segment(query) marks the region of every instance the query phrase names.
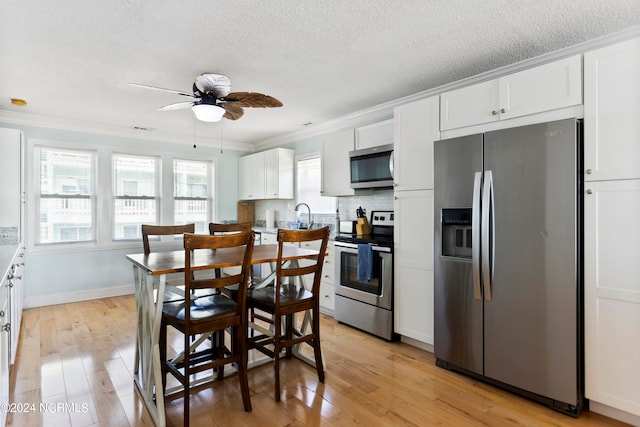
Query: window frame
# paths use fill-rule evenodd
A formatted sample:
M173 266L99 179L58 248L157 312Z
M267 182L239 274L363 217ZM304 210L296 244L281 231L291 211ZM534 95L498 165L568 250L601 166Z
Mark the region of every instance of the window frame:
M299 178L299 162L302 161L314 159L319 159L320 165L320 179L322 179L322 157L321 152L310 152L304 154L296 155L294 160L295 166L295 197L296 203L309 203L309 200L300 200L300 184L301 180ZM337 197L329 196L323 196L320 192L317 197L331 198L333 205L330 212L322 212L311 206L312 213L314 217L317 216L334 217L336 209L338 208L338 202ZM300 211L296 214L300 215ZM321 182L320 187L321 189Z
M33 243L34 247L66 246L71 245L96 244L98 233L97 210L97 204L98 156L97 150L88 148L72 148L53 144L39 143L35 143L33 148L34 185L34 190L33 194L34 200ZM44 242L41 240L40 219L42 216L42 201L45 199L61 199L67 202L70 200L88 200L90 209L90 228L92 231L90 239L70 241L52 241ZM53 152L81 153L89 156L90 171L89 176L88 194L77 194L49 193L43 194L42 189L42 170L41 155L43 150ZM76 229L82 228L84 224L76 224Z
M175 156L172 159L172 172L173 184L172 188L173 194L173 220L174 224L180 224L176 217L177 214L176 207L178 201L196 201L198 202L205 201L207 213L206 211L207 216L203 224L203 228L199 230L197 222L196 225L196 233L208 233L208 223L211 222L214 217L213 203L215 190L215 182L214 178L215 174L215 163L213 160L191 159L183 157ZM178 162L193 163L201 163L205 165L207 174L206 183L206 197L182 196L177 196L178 191L176 179L178 175L176 173L176 166Z
M24 164L28 178L25 182L29 189L23 189L26 205L24 232L25 245L32 254L56 253L73 253L79 251L125 250L129 253L139 252L141 248L141 239L125 240L113 240L113 196L112 155L116 153L135 156L156 156L160 159L159 198L159 224L171 224L174 218L172 165L174 158L197 161L206 161L211 163L209 221L215 221L218 210L218 164L220 157L212 150L194 153L190 151L190 146L175 145L175 148L158 149L157 143L149 144L132 145L131 141L114 138L113 143L95 140L95 135L89 135L89 139L75 140L55 139L36 137L26 138L26 154ZM93 213L94 237L92 241L73 242L69 244L60 242L40 244L36 242L36 234L39 230L38 203L38 194L35 188L39 179L39 161L36 155L38 147L44 147L55 150L64 150L94 153L94 168L93 173L94 197L93 202L95 207Z
M141 234L135 237L129 238L125 237L121 238L116 238L116 204L118 200L128 201L141 200L139 201L151 200L155 200L155 218L153 223L147 221L143 222L154 225L160 224L162 207L161 204L161 192L162 170L161 166L162 160L160 156L156 155L135 154L118 151L111 151L111 191L112 195L111 212L111 238L113 242L136 241L141 241ZM116 163L116 158L120 156L133 158L150 159L154 161L154 196L141 196L119 195L117 190Z

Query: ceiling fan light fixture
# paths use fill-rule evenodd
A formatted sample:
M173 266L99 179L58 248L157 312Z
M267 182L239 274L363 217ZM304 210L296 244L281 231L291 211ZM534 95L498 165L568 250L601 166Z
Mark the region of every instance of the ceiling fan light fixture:
M196 104L192 106L192 110L198 120L206 122L215 122L220 121L225 113L225 109L216 105L208 104L202 104Z

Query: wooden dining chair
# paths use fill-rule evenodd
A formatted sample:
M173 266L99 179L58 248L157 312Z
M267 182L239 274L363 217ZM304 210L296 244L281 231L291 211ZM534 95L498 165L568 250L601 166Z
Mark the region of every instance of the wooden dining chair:
M295 230L279 229L277 233L278 247L278 259L276 265L276 277L273 285L249 290L247 294L247 305L251 313L252 324L256 318L256 310L269 314L268 323L274 322L270 332L264 328L258 328L259 333L248 338L248 349L255 349L274 359L275 389L275 401L281 401L279 366L281 351L285 350L286 357L291 358L292 348L305 342L313 348L317 373L320 382L324 382L324 369L322 359L320 340L320 315L319 304L320 284L329 235L329 227L312 230ZM285 244L312 242L320 242L319 254L312 264L304 263L288 263L283 261L283 248ZM299 312L311 312L311 332L304 331L305 322L301 323L303 327L297 327L294 316ZM303 286L304 280L298 281L293 279L305 277L312 276L312 284L308 289Z
M144 253L148 255L151 251L149 236L155 236L182 235L185 233L195 233L195 224L191 223L192 224L178 225L154 225L142 224L141 227Z
M241 232L252 231L252 224L249 222L245 222L241 223L224 224L220 223L209 223L209 235L222 235ZM228 296L235 299L237 292L237 286L232 286L230 287L226 287L223 291ZM220 275L225 272L221 269L216 269L216 274ZM238 268L232 268L230 269L226 269L226 271L233 270ZM250 275L250 284L252 279Z
M160 352L164 382L166 386L166 377L169 373L180 382L183 388L170 392L165 392L165 399L169 400L182 396L184 400L184 425L189 426L189 401L191 392L209 386L217 379L223 379L224 365L233 363L237 366L242 398L245 411L251 412L251 405L247 374L247 320L246 295L250 264L256 234L251 231L231 235L219 236L185 234L185 266L184 277L186 289L184 301L165 302L163 306L160 334ZM169 325L183 334L184 348L183 356L173 359L167 359L167 329ZM194 251L215 250L228 250L236 249L230 254L226 253L220 264L204 265L193 265ZM194 297L190 290L199 289L217 289L234 284L238 285L238 297L235 301L220 293L215 293L205 297ZM210 333L224 335L225 329L231 329L231 343L228 347L223 340L206 340L197 348L193 349L190 340L191 335ZM228 276L216 277L214 270L219 265L231 265L241 263L240 273ZM212 377L192 387L190 383L195 374L211 369ZM209 273L206 277L201 274L195 277L192 273L196 270L200 273Z
M153 245L149 243L154 237L169 236L181 236L185 233L194 233L195 229L195 223L180 225L156 225L142 224L141 229L144 255L148 255L152 252L157 252L151 249L157 249L156 241ZM181 274L172 274L167 276L166 282L167 286L164 296L164 301L181 299L184 292L184 281Z

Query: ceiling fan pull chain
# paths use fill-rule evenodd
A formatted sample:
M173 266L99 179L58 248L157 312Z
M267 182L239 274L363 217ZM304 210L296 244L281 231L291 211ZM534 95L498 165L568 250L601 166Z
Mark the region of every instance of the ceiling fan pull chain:
M194 140L193 147L195 149L197 148L196 143L196 119L194 115L193 122L193 136Z

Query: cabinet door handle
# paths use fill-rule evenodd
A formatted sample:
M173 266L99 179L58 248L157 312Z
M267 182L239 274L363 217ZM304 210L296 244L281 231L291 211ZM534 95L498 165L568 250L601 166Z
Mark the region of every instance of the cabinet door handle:
M9 323L6 324L1 327L2 331L10 332L11 328L11 324Z
M589 196L590 195L593 193L591 189L587 189L586 192Z
M591 173L592 175L592 169L587 169L586 172L586 174L590 175Z
M506 113L506 109L505 108L501 108L500 113L504 113L502 114Z
M492 109L491 114L494 116L498 114L498 111L494 110L493 111Z

